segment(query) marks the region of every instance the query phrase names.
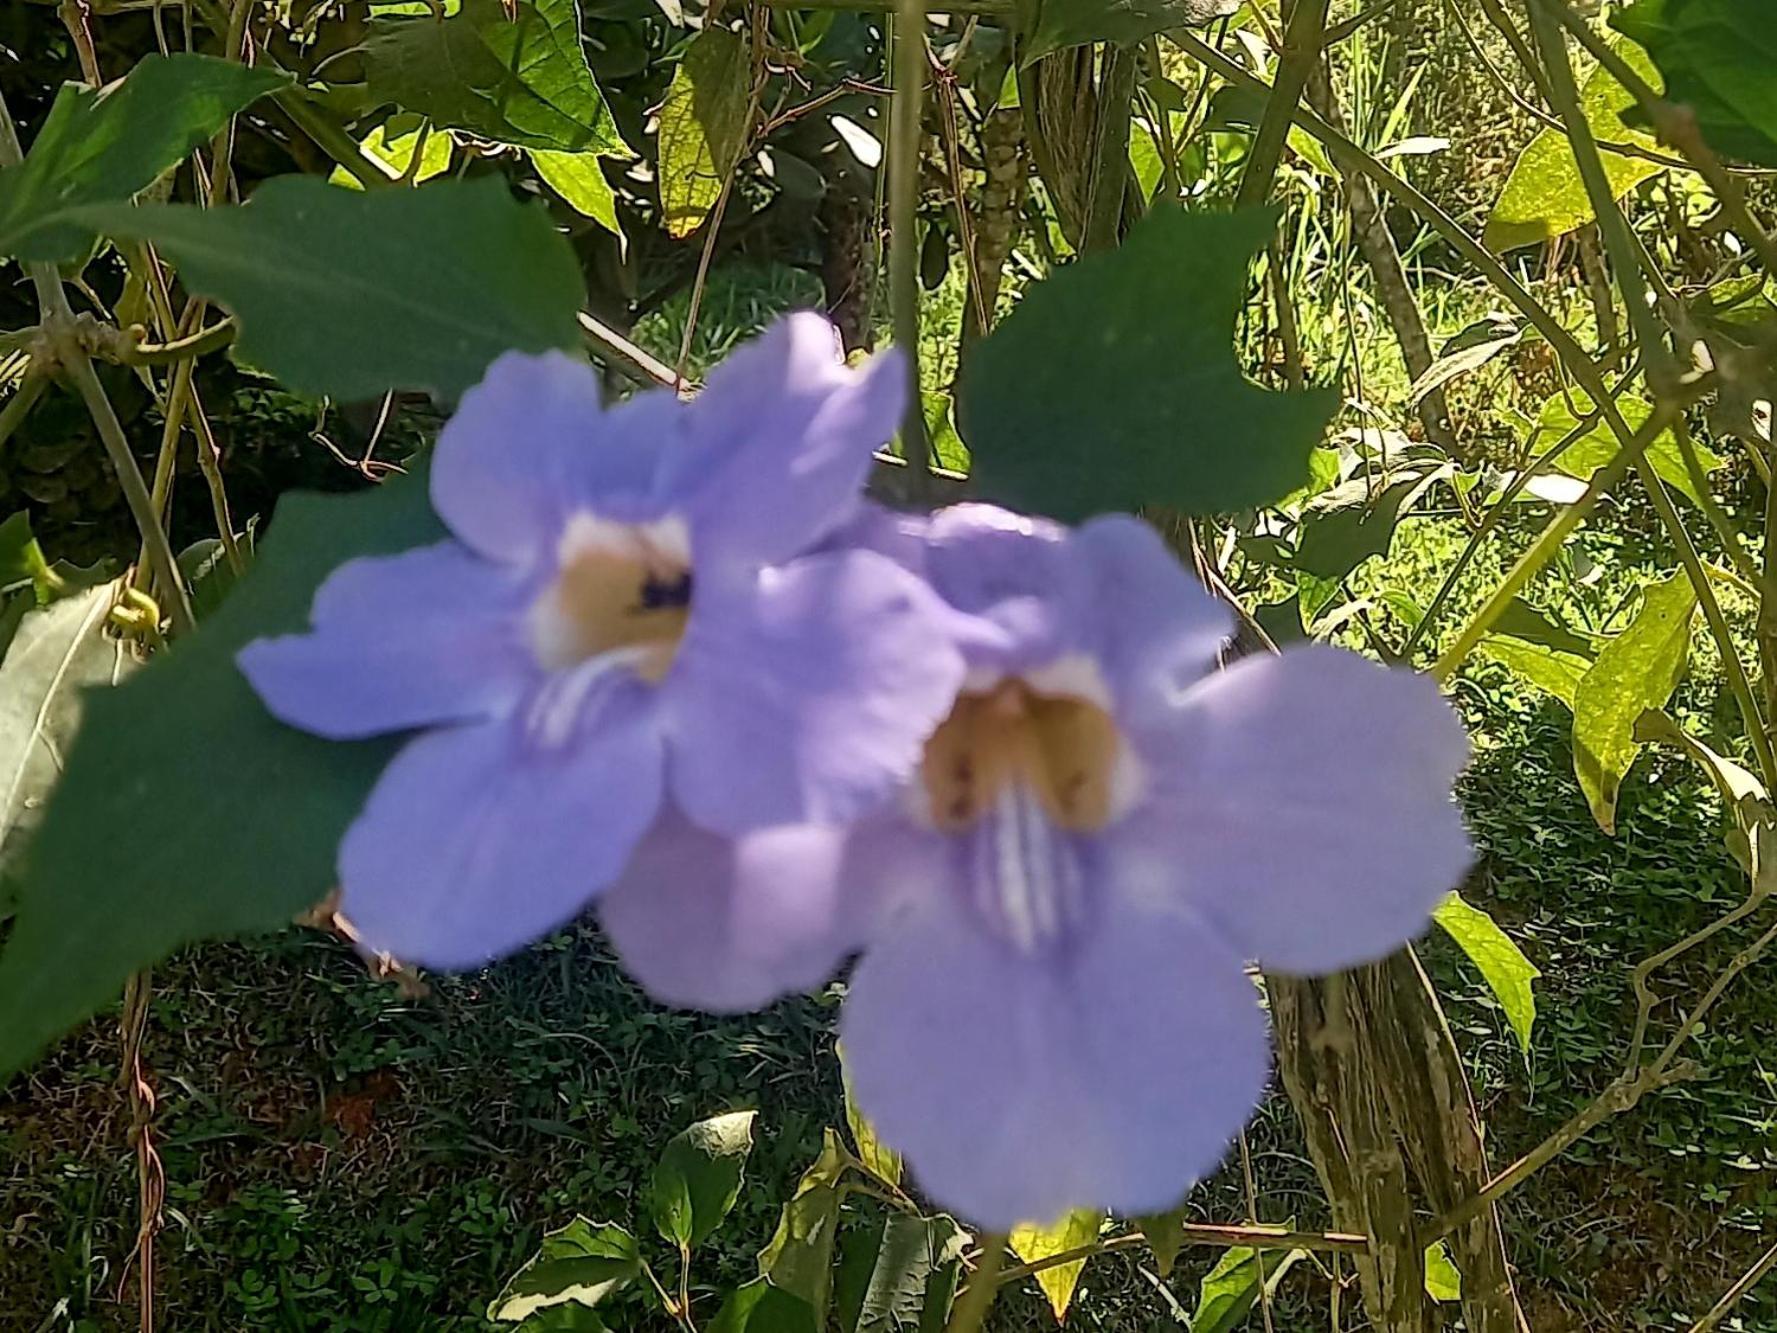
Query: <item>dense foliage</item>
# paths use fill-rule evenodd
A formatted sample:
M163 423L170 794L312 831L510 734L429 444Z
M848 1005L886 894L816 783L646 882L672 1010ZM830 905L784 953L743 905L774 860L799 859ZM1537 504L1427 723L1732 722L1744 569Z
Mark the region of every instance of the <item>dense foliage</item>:
M0 1324L25 1328L183 1327L828 1330L1002 1326L1356 1328L1777 1330L1770 972L1777 678L1772 402L1777 399L1777 11L1764 0L1448 0L1441 5L1216 0L680 3L676 0L24 0L0 20L0 930ZM1277 1043L1276 1091L1222 1173L1163 1215L1032 1218L1002 1236L936 1208L845 1087L832 1036L843 981L745 1020L658 1009L617 975L600 934L582 924L489 971L435 979L381 954L365 976L332 888L339 841L396 752L388 738L326 741L275 722L235 663L245 644L307 627L316 589L346 562L435 542L444 531L423 486L439 425L505 352L587 355L608 396L695 394L714 364L786 308L823 309L855 358L892 341L908 360L909 408L869 490L909 512L977 498L1064 520L1137 511L1239 618L1230 660L1318 639L1430 675L1464 713L1476 755L1459 794L1481 860L1416 948L1324 979L1256 971ZM770 405L731 393L737 419L769 421Z

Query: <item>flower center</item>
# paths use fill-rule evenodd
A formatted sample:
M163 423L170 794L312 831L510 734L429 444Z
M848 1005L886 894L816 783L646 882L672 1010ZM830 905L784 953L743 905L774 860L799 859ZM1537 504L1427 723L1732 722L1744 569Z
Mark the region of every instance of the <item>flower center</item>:
M963 694L925 746L922 774L934 824L945 832L963 832L1012 798L1030 798L1054 827L1071 833L1101 830L1119 811L1119 766L1126 757L1114 721L1100 705L1074 695L1041 695L1020 679L1006 679L986 692Z
M653 684L663 678L672 662L689 617L693 584L683 526L673 521L646 525L620 525L582 515L570 523L563 539L557 576L532 609L532 641L539 661L546 669L561 670L606 654L619 653L632 660L635 674Z

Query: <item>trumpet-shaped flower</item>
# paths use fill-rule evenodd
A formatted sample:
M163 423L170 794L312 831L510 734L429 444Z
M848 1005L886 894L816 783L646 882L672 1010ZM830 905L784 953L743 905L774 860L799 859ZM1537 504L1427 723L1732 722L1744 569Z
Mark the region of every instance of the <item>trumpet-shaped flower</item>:
M882 554L861 550L806 554L852 514L875 447L891 436L901 406L903 369L892 355L849 371L824 319L799 314L730 357L689 404L662 390L604 409L592 369L562 354L502 356L464 399L438 440L429 479L431 502L452 536L427 548L347 562L316 592L309 633L259 641L241 651L240 666L275 716L330 739L417 730L384 772L339 850L342 907L368 946L426 965L463 968L512 950L570 919L614 878L661 810L731 836L762 826L850 821L890 795L917 763L923 739L949 704L964 668L942 625L948 613L916 577Z
M1137 1213L1168 1208L1217 1161L1262 1094L1269 1066L1266 1027L1245 959L1287 972L1323 972L1381 956L1418 933L1471 856L1450 788L1468 752L1462 728L1431 682L1328 646L1300 648L1214 670L1230 619L1141 522L1103 517L1076 531L969 504L925 520L879 520L872 543L918 571L957 612L970 671L896 811L843 831L784 828L736 840L662 826L600 909L628 965L661 996L725 1008L817 981L849 952L860 951L841 1022L857 1102L940 1202L996 1229L1086 1205Z

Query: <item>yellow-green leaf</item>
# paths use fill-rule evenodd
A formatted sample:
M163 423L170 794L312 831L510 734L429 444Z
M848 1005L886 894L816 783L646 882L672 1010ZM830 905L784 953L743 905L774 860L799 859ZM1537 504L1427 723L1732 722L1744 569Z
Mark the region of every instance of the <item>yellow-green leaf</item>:
M1573 749L1576 774L1598 824L1606 833L1613 833L1619 787L1640 748L1634 725L1645 710L1662 708L1684 673L1696 595L1683 573L1645 589L1643 605L1627 629L1606 644L1577 687L1574 702Z
M561 198L582 215L589 217L620 238L625 237L617 215L615 193L600 164L603 154L590 151L569 152L534 149L530 151L531 159L540 176Z
M1473 962L1500 1003L1524 1053L1529 1050L1536 1011L1533 981L1542 974L1486 912L1466 902L1459 893L1452 892L1434 912L1435 920Z
M372 129L359 143L361 153L383 165L391 179L399 180L407 176L417 147L421 161L409 179L416 185L448 171L455 143L447 131L430 127L422 116L402 112ZM335 167L329 178L329 184L362 190L362 183L343 167Z
M1595 219L1570 142L1563 131L1550 128L1540 131L1520 155L1487 222L1483 239L1488 248L1498 252L1554 239ZM1594 135L1601 143L1632 143L1649 150L1658 146L1650 134L1624 126L1620 114L1634 105L1634 97L1602 66L1594 71L1581 90L1582 111ZM1601 155L1614 197L1619 198L1645 180L1665 169L1654 161L1605 150ZM1662 88L1661 78L1643 49L1625 38L1614 43L1619 55L1654 88Z
M1526 446L1533 453L1546 452L1594 416L1594 401L1581 389L1571 388L1553 394L1539 409L1537 424ZM1621 446L1609 423L1599 415L1584 432L1557 456L1552 466L1567 475L1584 481L1615 458ZM1644 458L1665 483L1694 503L1701 504L1697 487L1671 429L1661 433L1645 447ZM1631 393L1616 398L1617 407L1631 431L1638 431L1652 413L1652 406L1646 399ZM1699 443L1694 446L1700 469L1706 474L1722 466L1722 459Z
M1490 634L1479 643L1480 650L1571 707L1580 681L1593 662L1584 656L1509 636Z
M1010 1247L1023 1262L1032 1263L1090 1244L1096 1240L1108 1216L1098 1210L1075 1210L1046 1225L1024 1222L1010 1232ZM1065 1318L1086 1261L1081 1259L1044 1269L1035 1275L1058 1321Z
M1441 1302L1452 1302L1460 1300L1462 1292L1462 1275L1451 1258L1446 1242L1440 1240L1427 1247L1424 1254L1425 1291L1433 1300Z
M841 1050L841 1064L846 1121L856 1147L858 1159L873 1175L893 1185L900 1185L903 1168L900 1155L879 1138L872 1124L856 1105L849 1072L845 1067Z
M735 167L746 139L751 75L747 43L733 31L709 27L692 41L675 72L658 117L658 180L666 231L679 239L701 228L721 193L723 184Z

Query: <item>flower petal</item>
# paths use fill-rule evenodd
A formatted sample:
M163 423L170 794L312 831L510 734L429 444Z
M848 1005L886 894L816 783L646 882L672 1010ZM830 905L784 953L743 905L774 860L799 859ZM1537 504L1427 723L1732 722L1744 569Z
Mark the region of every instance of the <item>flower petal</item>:
M1382 956L1423 931L1437 902L1459 882L1473 855L1450 788L1467 757L1467 739L1455 714L1429 678L1379 665L1346 650L1317 645L1245 660L1199 683L1184 695L1167 730L1137 735L1154 787L1140 812L1112 838L1126 875L1149 884L1155 893L1185 893L1197 909L1221 923L1241 949L1267 966L1306 974L1335 970Z
M624 678L592 692L568 735L542 744L527 715L426 733L405 746L386 770L340 847L342 909L368 948L436 968L472 968L520 947L569 921L614 878L659 809L663 750L645 686ZM533 711L576 706L571 697L533 701ZM558 689L571 690L573 682L552 682Z
M857 371L844 366L835 329L820 315L804 312L787 317L722 361L689 409L691 435L702 466L690 483L696 488L688 500L697 559L771 565L809 549L850 515L872 464L873 452L893 438L905 399L905 365L898 353L888 351Z
M1104 1207L1132 1215L1167 1209L1216 1164L1262 1094L1268 1067L1266 1031L1255 994L1230 946L1188 910L1150 910L1119 893L1107 893L1079 934L1048 950L1022 951L982 927L964 904L965 886L952 881L886 926L852 974L841 1028L854 1094L884 1140L905 1154L923 1189L942 1205L997 1231L1077 1207Z
M586 362L557 351L536 355L511 352L493 361L482 381L463 395L457 410L440 434L429 478L433 508L456 535L484 557L509 563L529 564L551 556L567 515L582 507L625 522L656 517L663 480L684 450L677 436L684 408L668 390L643 394L608 412L603 408L597 375Z
M274 716L295 727L333 739L351 739L428 724L485 717L508 709L535 676L538 668L524 638L525 583L510 571L483 561L457 542L448 541L390 556L354 559L339 567L316 591L310 633L255 640L240 651L236 662Z
M599 901L599 918L627 969L658 1002L716 1012L740 1012L761 1008L782 996L812 989L828 979L859 942L855 914L849 913L838 876L845 838L844 831L803 824L770 829L732 839L701 831L675 811L667 811L640 844L625 871Z
M1148 522L1114 513L1090 520L1073 534L1069 554L1088 565L1091 589L1087 606L1078 609L1096 625L1094 654L1114 693L1125 706L1139 709L1212 670L1220 648L1234 628L1231 611L1213 598Z
M948 709L963 677L963 663L947 632L950 614L922 583L884 557L867 551L809 558L755 575L740 584L698 585L687 634L662 689L667 696L673 745L672 791L691 820L713 831L735 834L781 823L845 823L881 803L916 766L925 740Z

